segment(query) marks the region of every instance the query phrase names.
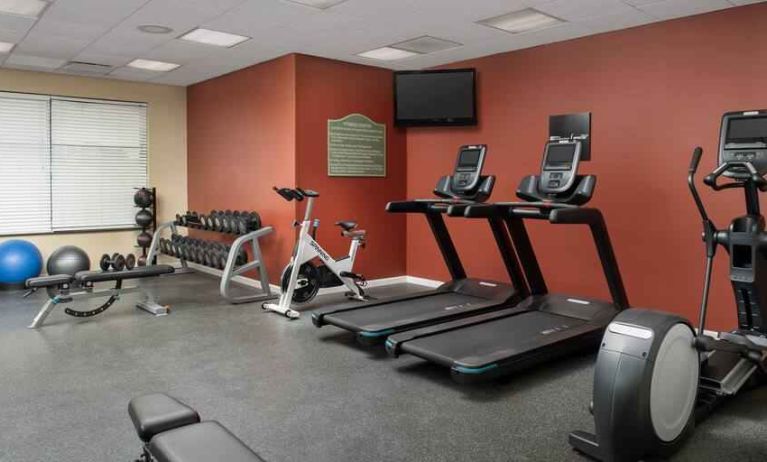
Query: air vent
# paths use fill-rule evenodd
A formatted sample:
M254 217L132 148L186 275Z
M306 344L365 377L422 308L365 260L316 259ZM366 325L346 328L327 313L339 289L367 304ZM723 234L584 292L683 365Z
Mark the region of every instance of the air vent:
M445 50L462 46L462 44L457 42L430 36L424 36L398 43L390 46L393 48L409 51L422 54L426 54Z
M113 66L94 63L71 61L60 69L68 72L80 74L101 75L105 75L113 70Z

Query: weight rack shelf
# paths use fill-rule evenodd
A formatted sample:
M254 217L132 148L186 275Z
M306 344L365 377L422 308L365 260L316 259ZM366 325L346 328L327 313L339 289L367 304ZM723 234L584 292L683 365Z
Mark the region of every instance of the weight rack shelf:
M272 292L259 243L260 239L274 231L271 226L266 226L239 236L230 246L223 270L208 266L210 271L220 275L220 295L230 303L235 304L247 303L271 299L277 297ZM261 289L258 293L240 296L231 295L231 283L234 277L242 275L251 270L258 270ZM160 253L159 243L164 231L169 230L172 236L179 236L178 227L182 226L171 220L158 226L154 234L148 255L148 262ZM181 262L182 270L176 273L188 272L193 270L189 265L189 261L182 256L173 256ZM247 252L244 250L250 245L252 260L248 260ZM205 231L221 234L233 234L204 228ZM246 255L243 261L242 254Z

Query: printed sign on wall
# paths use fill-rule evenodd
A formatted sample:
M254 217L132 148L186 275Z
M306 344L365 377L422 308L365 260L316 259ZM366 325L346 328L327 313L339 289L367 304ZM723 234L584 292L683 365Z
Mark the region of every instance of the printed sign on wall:
M380 124L361 114L351 114L340 119L328 120L328 176L386 177L386 124Z

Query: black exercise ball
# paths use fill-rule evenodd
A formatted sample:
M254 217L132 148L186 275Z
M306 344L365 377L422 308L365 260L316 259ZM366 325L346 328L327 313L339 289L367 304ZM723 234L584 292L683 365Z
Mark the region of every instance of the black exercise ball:
M53 252L48 259L46 268L49 275L66 274L73 275L79 271L86 271L90 270L91 264L88 254L83 250L78 247L69 245L61 247Z
M148 248L151 244L153 238L152 235L146 232L143 232L138 235L137 239L137 243L139 247L144 248Z
M136 206L146 208L152 206L152 193L149 189L145 188L140 188L134 195L134 202Z
M148 228L152 223L152 213L146 209L142 209L136 214L135 219L136 223L142 228Z

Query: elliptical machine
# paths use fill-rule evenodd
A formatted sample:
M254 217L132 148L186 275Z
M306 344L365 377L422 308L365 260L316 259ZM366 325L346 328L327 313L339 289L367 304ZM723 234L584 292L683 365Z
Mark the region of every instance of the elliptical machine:
M303 222L294 221L294 227L300 227L299 236L290 261L283 271L281 277L281 295L277 304L267 302L262 305L263 309L280 313L291 319L299 318L300 313L291 308L291 303L307 303L316 296L320 288L347 286L346 296L350 299L362 301L366 300L363 288L367 282L362 275L352 272L353 266L359 249L366 244L366 231L357 229L356 221L339 221L334 224L340 227L342 236L351 239L349 254L339 259L335 259L316 242L316 234L319 223L319 219L312 219L314 200L319 197L319 193L309 190L273 187L275 191L287 201L300 201L307 200ZM318 257L322 263L316 266L312 261Z
M723 117L720 138L719 165L703 182L714 190L741 189L745 191L746 215L735 218L727 229L718 230L708 215L695 185L695 177L703 152L698 146L694 151L688 177L689 188L702 218L707 259L703 294L697 333L689 321L676 315L655 311L631 309L619 314L608 327L603 339L595 370L592 410L595 420L596 434L577 431L570 434L569 441L575 449L595 459L606 461L634 461L651 457L667 457L679 448L696 424L708 415L722 400L732 396L767 371L767 236L764 217L761 213L758 194L767 190L767 111L727 112ZM737 305L738 330L721 333L717 339L704 333L714 258L719 245L726 249L730 257L730 277ZM720 184L720 177L729 177L732 181Z

